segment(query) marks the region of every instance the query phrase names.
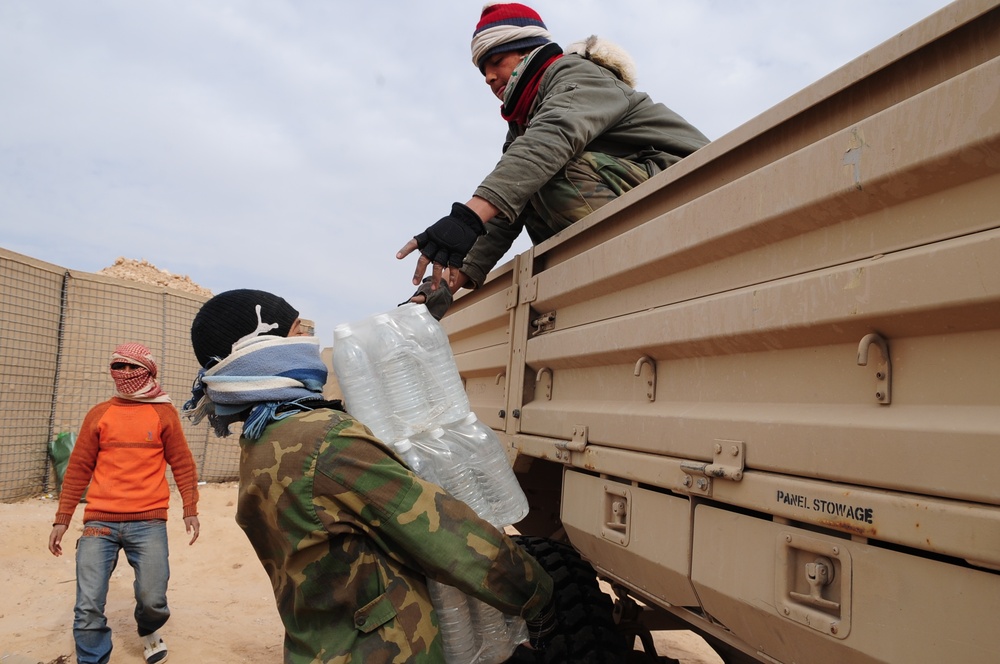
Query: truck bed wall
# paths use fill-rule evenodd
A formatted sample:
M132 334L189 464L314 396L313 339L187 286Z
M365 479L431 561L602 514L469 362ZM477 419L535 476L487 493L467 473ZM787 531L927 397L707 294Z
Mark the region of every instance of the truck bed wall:
M555 237L496 270L482 289L461 296L444 320L475 411L511 444L525 479L548 461L563 468L559 517L574 545L607 577L662 607L689 607L762 655L778 661L998 661L1000 650L988 638L1000 605L1000 302L1000 11L995 1L956 2L711 144ZM804 580L804 567L820 558L840 576L817 591ZM963 592L963 607L943 607L934 594L943 588ZM958 660L946 640L963 643ZM927 635L936 630L951 632L939 642Z

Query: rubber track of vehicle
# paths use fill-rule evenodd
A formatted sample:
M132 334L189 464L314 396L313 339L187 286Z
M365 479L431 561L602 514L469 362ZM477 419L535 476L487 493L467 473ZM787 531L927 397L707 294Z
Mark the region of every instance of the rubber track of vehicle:
M514 536L515 540L532 555L552 577L554 582L557 620L556 634L550 641L546 649L540 652L523 647L518 648L508 662L516 664L620 664L627 659L625 638L616 629L612 614L613 608L611 598L601 590L594 569L570 546L541 537Z

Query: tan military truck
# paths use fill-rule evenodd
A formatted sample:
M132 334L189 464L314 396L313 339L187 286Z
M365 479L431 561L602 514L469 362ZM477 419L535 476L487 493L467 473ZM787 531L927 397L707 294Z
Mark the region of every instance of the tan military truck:
M725 136L569 229L494 270L484 287L459 297L443 321L475 411L505 440L532 507L521 538L557 575L563 633L547 653L519 655L537 661L634 661L641 654L623 654L639 634L641 650L649 650L647 629L692 628L728 662L996 663L1000 661L1000 13L997 0L959 0ZM594 596L594 570L617 594L612 616L609 595Z

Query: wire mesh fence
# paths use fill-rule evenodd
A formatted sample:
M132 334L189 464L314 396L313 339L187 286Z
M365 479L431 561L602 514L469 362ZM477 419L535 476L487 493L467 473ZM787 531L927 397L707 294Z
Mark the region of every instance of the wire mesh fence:
M49 452L50 442L63 433L76 433L88 409L113 395L113 383L106 368L113 349L120 343L137 342L149 347L158 363L160 383L178 408L188 399L198 365L190 346L190 324L206 297L177 290L73 271L0 249L0 462L0 501L7 502L54 490L53 461ZM218 439L205 424L195 427L184 417L182 423L202 480L213 482L236 480L239 451L235 439Z

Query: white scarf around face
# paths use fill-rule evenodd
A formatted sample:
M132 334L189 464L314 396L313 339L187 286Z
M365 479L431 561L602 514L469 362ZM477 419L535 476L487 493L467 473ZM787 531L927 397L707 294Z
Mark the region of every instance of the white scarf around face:
M309 408L308 402L321 400L328 371L320 356L320 343L317 337L279 337L264 335L243 340L234 345L232 353L210 369L199 373L192 391L192 398L184 407L196 423L206 415L219 435L226 435L229 425L237 421L244 421L244 435L254 440L268 423Z

